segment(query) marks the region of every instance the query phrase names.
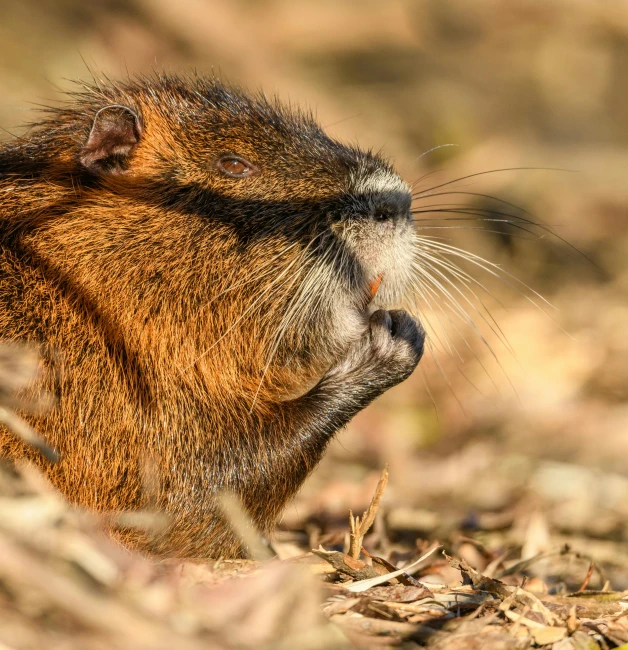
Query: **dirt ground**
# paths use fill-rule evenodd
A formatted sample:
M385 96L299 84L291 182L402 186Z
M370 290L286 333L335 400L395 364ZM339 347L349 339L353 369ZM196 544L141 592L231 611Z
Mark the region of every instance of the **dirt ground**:
M285 515L271 547L285 561L232 570L251 572L245 589L223 578L225 565L170 567L131 558L100 538L90 517L69 510L31 474L0 473L0 642L11 648L53 648L345 647L346 642L374 648L395 644L444 648L612 648L628 643L627 602L628 578L628 152L628 4L620 1L499 0L328 0L292 2L285 0L102 0L2 0L0 27L0 123L7 139L35 116L35 105L57 101L70 80L104 72L113 77L152 69L213 71L228 80L312 106L333 136L384 151L417 192L417 227L425 238L478 255L461 263L474 280L458 276L436 303L428 291L419 302L431 345L418 373L365 410L341 433ZM365 511L385 465L390 478L364 549L395 568L411 563L439 542L452 561L435 551L411 578L370 588L367 596L346 589L359 578L315 555L288 560L320 545L328 551L348 551L348 513ZM363 555L352 570L383 566ZM444 270L431 279L442 287L452 275ZM33 540L33 522L39 522L46 536ZM469 317L450 305L456 299Z

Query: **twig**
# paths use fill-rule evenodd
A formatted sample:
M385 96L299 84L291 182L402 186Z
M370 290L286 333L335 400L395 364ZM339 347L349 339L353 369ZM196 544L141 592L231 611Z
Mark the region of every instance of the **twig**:
M321 547L311 552L327 562L337 571L354 579L360 581L369 578L373 578L379 575L373 567L365 564L359 560L355 560L349 556L337 551L327 551Z
M594 562L590 562L589 568L586 576L582 584L576 593L580 593L584 592L588 585L593 574L594 568L595 570L595 566Z
M350 542L348 555L355 560L359 559L361 549L364 537L374 522L384 490L388 481L388 470L386 465L383 471L370 504L362 517L354 517L351 510L349 514L350 532Z

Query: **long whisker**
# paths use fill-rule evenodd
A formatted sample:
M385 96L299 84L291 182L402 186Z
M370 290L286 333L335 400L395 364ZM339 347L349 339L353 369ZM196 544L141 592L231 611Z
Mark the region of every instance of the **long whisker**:
M450 317L437 302L435 306L430 299L430 294L437 301L439 296L427 282L422 283L411 281L411 285L414 290L425 303L438 322L441 332L445 338L443 343L436 327L433 326L429 317L425 310L421 310L423 319L434 337L436 338L436 342L445 348L446 347L449 354L455 353L462 362L462 357L453 343L446 328L440 319L439 312L443 315L452 326L456 329L455 325Z
M318 264L313 265L302 280L299 290L291 300L278 326L269 350L268 360L264 368L250 407L251 412L254 407L265 378L272 362L279 348L282 339L291 324L296 332L300 331L300 319L303 313L302 306L308 306L310 312L316 309L322 300L322 293L319 287L324 286L320 281L320 276L325 266L325 260L330 251L327 250ZM317 297L312 303L312 295Z
M521 216L501 211L470 207L459 204L437 204L424 206L418 209L411 210L412 215L427 214L441 214L464 215L460 217L439 217L414 219L415 223L422 224L432 221L440 222L444 220L457 221L481 221L497 223L504 223L532 234L536 234L533 230L524 226L529 226L548 233L560 240L561 238L555 234L551 228ZM537 233L537 238L542 238ZM432 228L428 224L426 228Z
M443 229L475 230L489 233L493 233L510 237L517 237L529 241L537 241L545 239L544 235L541 235L533 230L507 219L497 219L485 217L478 215L473 217L452 217L428 219L422 218L419 219L413 218L417 230L421 231L425 230L429 231ZM515 230L531 235L531 237L527 237L523 235L516 235L506 228L498 230L492 230L486 227L480 226L444 226L440 225L444 221L450 221L463 222L467 221L500 224L504 224L511 227ZM455 214L474 215L473 212L458 210L440 210L436 212ZM438 223L439 225L433 225L430 221ZM412 214L421 214L416 212ZM435 211L429 210L430 213Z
M268 267L266 271L253 277L231 285L210 299L206 304L207 305L211 304L224 295L241 287L258 281L263 278L276 273L277 269L276 265L274 263L295 247L296 247L302 244L298 240L279 251L278 253L269 259L264 261L264 264ZM303 227L295 231L296 234L304 229Z
M439 310L447 320L451 326L461 338L465 345L482 368L491 382L494 384L492 377L476 353L470 345L466 337L464 336L451 318L444 310L439 299L442 298L430 285L431 283L428 278L423 277L423 287L427 288L434 297ZM429 343L428 349L437 367L451 390L451 386L447 376L444 370L436 357L432 340L428 338ZM436 314L434 306L421 289L421 285L415 285L415 287L425 300L429 308L436 316L440 324L440 320ZM457 361L456 364L457 370L474 389L481 393L479 389L466 375ZM440 340L436 331L431 325L426 313L422 310L422 317L428 324L431 329L433 334ZM441 323L442 328L447 340L450 339L448 332ZM456 348L456 352L461 363L465 362ZM447 306L451 308L447 301L446 302Z
M526 224L549 234L556 240L567 247L571 252L575 253L575 257L569 256L575 259L585 260L599 270L599 265L580 249L558 234L555 227L544 222L535 215L517 205L495 196L478 192L452 190L444 192L430 192L429 194L419 193L412 196L416 199L426 196L434 197L456 195L484 198L510 207L528 216L526 217L520 215L459 204L430 206L422 205L417 209L411 211L415 214L426 214L430 212L442 213L447 212L480 216L484 215L503 216L511 226L522 229L521 224ZM461 211L443 209L437 208L457 208ZM433 220L440 220L436 216ZM559 171L571 171L569 170L555 170ZM421 221L429 221L425 219Z
M265 296L272 290L278 288L280 280L296 265L298 266L301 261L301 256L298 256L287 265L266 287L259 295L225 332L204 351L194 359L194 361L184 368L182 372L189 370L192 366L205 356L214 348L232 331L243 321L245 317L261 304ZM316 238L315 238L307 245L309 247ZM300 271L297 267L297 273Z
M464 407L460 400L456 394L450 381L448 376L438 358L431 350L431 356L434 361L450 392L454 399L457 403L462 412L465 413Z
M410 185L411 189L413 189L422 181L426 178L430 176L441 172L445 170L440 169L436 169L429 172L420 177Z
M545 167L512 167L478 172L421 188L428 174L412 184L414 204L411 213L415 228L415 258L412 264L412 279L410 284L418 305L422 303L431 318L419 307L430 333L429 349L447 384L451 388L450 383L434 352L434 344L445 348L455 359L458 369L467 380L456 359L462 359L447 330L455 331L480 364L494 385L493 379L459 328L460 322L471 328L490 352L516 393L511 381L495 351L476 323L485 328L503 344L514 357L514 350L489 306L494 301L501 304L478 276L480 271L498 280L519 294L556 324L547 310L556 309L544 296L497 264L476 254L457 247L448 237L435 235L436 231L453 230L478 231L531 241L540 241L566 245L561 250L572 258L574 252L579 259L598 267L586 254L558 234L554 226L544 222L535 215L509 201L478 191L463 189L476 179L489 174L529 170L573 172L574 170ZM485 207L464 204L463 199L483 200ZM486 295L490 297L490 302L485 302Z
M522 207L498 197L488 194L476 192L453 190L449 190L445 192L431 192L429 197L448 196L457 195L466 196L470 196L482 198L497 202L519 211L530 216L538 220L539 223L543 223L540 219ZM422 195L418 194L413 196L413 198L418 198Z
M511 286L514 284L500 275L506 275L532 293L538 298L549 305L543 297L519 280L496 265L477 256L429 237L416 237L417 257L415 268L424 288L432 284L441 295L441 301L436 301L440 308L445 297L444 304L473 328L480 337L502 369L502 365L486 339L481 335L472 319L460 303L444 285L448 285L474 312L478 313L498 338L514 356L514 352L500 326L482 300L473 289L471 285L476 285L493 298L491 292L478 280L454 263L447 260L445 256L464 259ZM461 284L481 306L491 323L487 319L456 284L454 280ZM433 314L434 308L424 291L418 291L428 305ZM513 287L539 308L544 311L537 303L517 287ZM452 321L448 319L455 330L459 333L458 329ZM481 364L491 381L491 376ZM469 348L465 337L461 337ZM441 319L437 317L438 322L442 325Z
M445 304L459 317L474 329L483 343L491 353L498 365L503 369L503 367L497 355L490 344L478 329L473 320L451 295L447 298L445 294ZM495 382L491 374L471 346L466 338L456 326L454 322L448 319L452 326L461 337L463 341L497 391L500 392L499 386ZM425 269L422 269L422 277L424 284L432 284L440 293L441 300L446 292L439 281L435 280ZM459 372L469 381L458 364L456 364ZM502 341L505 345L509 346L506 341ZM479 390L471 381L470 384ZM507 375L504 371L509 382L512 385ZM450 281L447 283L454 285Z
M519 239L525 241L536 241L544 239L543 237L531 232L532 237L528 237L520 234L514 234L506 230L499 230L481 226L451 225L425 225L427 226L417 227L417 230L433 231L440 230L452 230L474 232L480 232L490 234L504 235L514 239ZM433 239L438 239L442 241L452 241L452 237L433 237Z
M552 318L546 311L525 292L528 291L550 308L556 309L550 302L539 293L513 275L506 271L500 266L470 252L442 242L430 241L424 243L441 252L450 256L463 259L501 281L524 297L549 317Z
M505 168L483 171L463 176L458 178L426 189L415 195L418 197L443 187L449 186L462 181L493 173L499 173L513 171L557 171L574 173L574 170L556 168L536 167L514 167L512 168Z
M482 283L476 278L468 273L460 267L454 264L446 258L440 255L434 254L433 251L427 258L436 262L448 272L452 274L455 278L464 284L472 293L475 298L480 302L491 319L497 324L487 308L484 305L483 301L475 292L470 285L475 285L487 294L490 298L494 300L503 308L505 307L498 298ZM430 250L430 242L426 242L421 258L426 254L425 249Z
M493 328L487 319L477 308L458 286L444 273L437 266L443 266L437 257L429 255L424 252L421 261L420 271L428 277L440 291L442 295L449 299L452 305L455 305L459 312L476 331L480 336L480 333L473 320L451 293L436 279L439 278L451 287L460 297L465 302L484 320L498 338L507 346L503 339L503 334L500 335L501 330ZM436 274L436 278L431 274ZM428 274L428 268L431 273Z
M435 307L429 299L424 290L427 290L434 299L438 309L457 333L461 336L467 347L473 352L467 341L451 318L444 310L443 304L466 323L474 326L473 321L459 303L448 292L444 291L439 282L434 279L427 268L423 259L415 268L421 281L422 282L413 282L414 288L424 300L430 310L436 317L448 342L451 340L446 329L442 324ZM440 342L440 338L436 332L434 327L430 325L429 318L426 318L428 324ZM463 357L456 351L461 361ZM423 313L424 319L426 316L425 311Z
M465 321L476 333L495 359L497 359L497 355L490 344L479 329L473 320L456 300L451 293L432 273L433 272L438 275L442 275L430 265L425 263L421 269L421 273L423 280L431 283L446 300L452 309L453 313L457 313L460 318ZM450 279L443 276L445 281L453 288L457 289ZM460 292L464 299L467 297ZM429 270L424 267L428 266ZM467 302L471 303L466 299Z

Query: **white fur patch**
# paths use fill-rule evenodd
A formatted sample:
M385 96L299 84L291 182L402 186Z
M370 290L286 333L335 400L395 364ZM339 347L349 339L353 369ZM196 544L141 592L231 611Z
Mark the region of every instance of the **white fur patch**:
M405 182L395 173L385 169L380 169L372 173L356 178L355 181L354 191L358 193L383 192L410 192L410 186Z

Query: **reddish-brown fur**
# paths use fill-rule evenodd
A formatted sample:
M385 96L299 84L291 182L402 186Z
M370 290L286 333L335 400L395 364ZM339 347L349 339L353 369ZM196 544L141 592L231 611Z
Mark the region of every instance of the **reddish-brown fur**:
M292 223L286 205L300 215L341 192L339 178L358 169L386 167L373 156L332 142L305 116L226 90L215 81L164 78L88 88L24 138L0 147L0 338L36 341L46 361L41 388L57 395L57 406L48 414L30 420L61 456L61 462L50 466L7 433L0 433L0 450L11 457L29 457L42 465L53 483L73 501L101 511L138 509L156 504L168 513L173 523L167 535L153 539L128 531L121 533L127 542L158 553L182 556L237 555L243 551L217 510L215 495L223 487L236 492L258 527L268 532L286 502L318 461L327 441L307 437L303 402L285 401L289 395L302 395L339 361L351 341L333 336L334 300L325 298L330 286L317 286L310 272L316 264L310 221ZM110 104L127 106L139 116L140 141L110 159L123 167L117 172L87 173L85 148L97 111ZM214 156L224 150L260 162L264 172L241 183L213 171ZM298 322L287 329L276 346L278 325L303 282L311 282L308 317L301 309ZM372 293L372 278L363 277L355 264L349 283L356 296ZM375 395L359 400L334 424L336 428ZM214 197L220 198L220 214L214 215ZM270 230L266 227L272 214L279 215ZM146 474L155 473L153 484L146 486ZM252 216L239 222L240 211Z

